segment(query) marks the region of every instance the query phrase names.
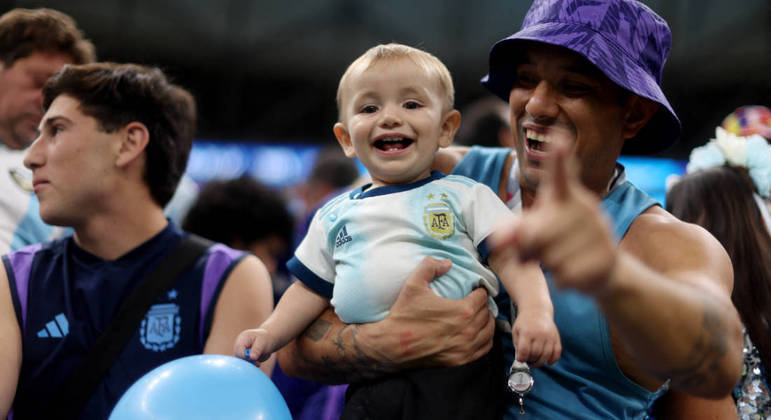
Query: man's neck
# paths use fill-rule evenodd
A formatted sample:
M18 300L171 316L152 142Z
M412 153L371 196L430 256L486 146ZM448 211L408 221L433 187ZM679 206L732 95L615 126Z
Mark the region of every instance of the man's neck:
M614 169L606 184L605 188L589 189L596 194L599 199L603 199L609 193L622 177L621 170ZM526 209L533 205L537 194L536 188L532 188L526 185L520 184L520 190L522 203L522 207Z
M124 217L120 215L110 216L99 216L89 219L84 226L75 227L75 242L84 250L105 260L114 260L127 253L156 235L168 225L168 221L160 207L154 206L153 208L129 217Z
M535 190L521 185L520 187L522 204L523 210L531 207L535 200L536 194Z

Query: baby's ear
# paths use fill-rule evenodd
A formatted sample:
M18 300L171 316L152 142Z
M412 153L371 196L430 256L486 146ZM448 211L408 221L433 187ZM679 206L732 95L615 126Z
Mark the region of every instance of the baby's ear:
M341 122L337 122L333 127L333 131L346 156L352 158L356 156L349 133L345 125Z
M459 111L453 109L453 110L447 112L443 117L440 129L440 133L438 143L438 147L447 147L451 145L461 121L461 115Z

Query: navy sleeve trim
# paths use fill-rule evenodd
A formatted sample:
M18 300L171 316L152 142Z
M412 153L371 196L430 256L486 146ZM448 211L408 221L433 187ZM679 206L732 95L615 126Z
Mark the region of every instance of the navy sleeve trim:
M308 287L321 296L328 299L332 299L333 284L323 279L314 273L295 256L293 256L286 264L290 272L294 275Z
M487 238L483 239L477 247L477 249L481 259L481 262L489 267L488 258L492 250L491 249Z

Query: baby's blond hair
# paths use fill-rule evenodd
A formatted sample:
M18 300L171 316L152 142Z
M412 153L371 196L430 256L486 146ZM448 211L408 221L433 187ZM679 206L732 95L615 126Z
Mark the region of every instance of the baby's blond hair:
M454 104L454 88L451 75L446 66L435 56L425 51L398 43L390 43L388 44L381 44L371 48L350 64L340 80L338 87L336 99L340 121L343 121L343 99L342 95L343 89L352 73L359 69L365 70L377 63L386 60L409 59L431 76L436 77L443 92L443 110L448 111L452 109Z

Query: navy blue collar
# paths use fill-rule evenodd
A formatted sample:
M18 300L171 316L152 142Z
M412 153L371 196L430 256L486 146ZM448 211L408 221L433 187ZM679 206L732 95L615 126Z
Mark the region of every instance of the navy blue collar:
M148 250L160 247L168 247L176 237L182 238L183 233L177 225L167 217L168 224L165 228L141 244L114 260L105 260L88 252L77 245L74 240L74 235L69 236L67 239L69 243L67 244L72 253L74 258L80 263L86 265L99 265L106 262L111 264L128 265L134 264L137 256L146 254Z
M401 192L420 187L428 183L442 178L447 176L437 170L433 170L429 176L418 181L402 185L394 185L371 188L373 183L369 183L351 192L349 196L352 199L360 199L377 196Z

